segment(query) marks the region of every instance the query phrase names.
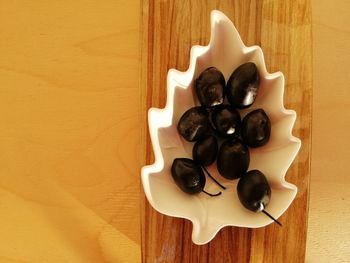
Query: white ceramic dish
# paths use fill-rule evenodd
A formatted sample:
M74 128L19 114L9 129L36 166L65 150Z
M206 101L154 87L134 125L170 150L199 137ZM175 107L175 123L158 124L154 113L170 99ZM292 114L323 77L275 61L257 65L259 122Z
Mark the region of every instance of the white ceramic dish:
M255 102L250 108L240 112L242 116L257 108L263 108L271 119L272 129L270 141L263 147L250 150L251 160L248 170L259 169L266 175L272 190L271 200L266 210L276 218L280 217L296 196L297 190L296 186L285 181L284 176L295 157L301 145L300 140L292 135L292 130L297 114L291 110L286 110L283 105L284 77L281 72L271 73L267 72L262 51L258 46L246 47L243 43L232 22L222 13L218 11L211 11L211 38L208 46L195 46L191 48L190 65L186 72L181 72L173 69L169 70L167 78L167 101L164 109L151 108L148 113L149 130L155 156L155 164L143 167L141 172L142 182L147 199L156 210L166 215L188 219L193 223L192 241L196 244L204 244L210 241L220 229L226 226L232 226L256 228L265 226L274 222L262 213L254 213L244 208L239 201L236 190L237 180L232 181L226 180L218 174L215 164L208 168L211 174L226 186L227 190L223 191L221 196L215 197L209 197L202 193L195 195L188 195L182 192L173 181L170 171L171 165L175 157L184 157L191 158L193 144L188 142L181 138L177 131L177 123L182 114L191 107L198 105L192 89L192 83L204 69L214 66L222 71L227 82L230 75L240 64L251 61L257 65L261 78L259 92ZM207 177L206 191L214 192L222 190Z

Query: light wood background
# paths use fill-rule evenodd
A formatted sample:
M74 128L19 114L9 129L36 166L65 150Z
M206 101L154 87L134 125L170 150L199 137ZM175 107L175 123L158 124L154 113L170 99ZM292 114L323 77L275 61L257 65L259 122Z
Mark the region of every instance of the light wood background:
M139 54L139 1L116 0L94 1L71 1L21 0L21 1L0 1L0 110L1 114L0 137L0 262L60 263L81 262L140 262L140 207L139 153L140 123Z
M74 262L139 262L141 258L140 242L140 186L139 182L140 150L140 124L144 114L141 110L139 82L140 18L140 2L123 0L83 1L67 1L22 0L0 2L0 196L0 262ZM350 40L349 23L350 1L313 0L312 4L313 54L314 65L312 167L308 236L306 262L348 262L350 257L350 230L349 159L350 155L347 137L350 127L348 106L350 98L348 91L349 71L348 65Z
M350 262L350 175L350 143L348 139L350 128L350 112L348 108L350 101L349 85L350 81L350 69L348 65L350 60L350 1L342 0L333 1L329 0L313 0L312 4L313 22L313 67L314 71L313 84L313 117L312 140L312 160L309 211L309 219L307 252L306 262L332 262L341 263Z

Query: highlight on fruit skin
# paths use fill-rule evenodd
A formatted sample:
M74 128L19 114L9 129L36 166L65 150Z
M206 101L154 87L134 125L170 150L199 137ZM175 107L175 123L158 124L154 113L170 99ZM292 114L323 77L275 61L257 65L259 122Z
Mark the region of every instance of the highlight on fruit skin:
M238 137L240 133L241 125L241 118L239 113L233 106L226 104L221 105L217 106L212 110L211 115L211 123L213 124L214 128L218 135L225 138L232 137Z
M265 210L269 203L271 198L271 189L267 179L261 171L257 170L251 170L243 175L240 179L237 185L237 191L238 197L242 205L247 209L253 212L257 213L262 212L266 215L272 219L281 226L281 224Z
M197 107L193 107L187 110L181 117L177 125L177 129L180 135L186 140L190 142L196 141L201 138L205 136L210 127L209 115L205 108L198 106Z
M202 171L201 167L192 160L188 158L175 158L172 165L171 170L171 174L177 186L184 192L191 195L196 194L202 192L210 196L217 196L221 194L220 192L214 194L206 192L204 189L206 182L206 178L203 171Z
M237 108L242 109L250 107L254 102L256 98L258 92L260 81L260 77L258 69L255 63L251 62L248 62L241 65L236 69L234 71L231 75L227 82L226 89L226 95L228 100L230 104Z
M214 67L209 67L201 73L197 79L196 79L194 84L197 97L201 105L205 107L213 107L221 104L224 102L224 98L225 80L224 76L221 71Z

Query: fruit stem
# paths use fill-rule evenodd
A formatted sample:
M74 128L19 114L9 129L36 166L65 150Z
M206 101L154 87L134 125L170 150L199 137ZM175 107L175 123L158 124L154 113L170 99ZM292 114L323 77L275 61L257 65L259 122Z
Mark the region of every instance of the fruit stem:
M218 196L222 194L222 192L216 193L217 194L213 194L206 192L204 189L201 191L208 195L212 197Z
M273 220L280 226L281 226L283 225L279 222L272 216L267 212L264 210L262 210L263 213Z
M224 190L226 190L226 187L219 183L209 172L203 165L202 167L203 169L212 180Z

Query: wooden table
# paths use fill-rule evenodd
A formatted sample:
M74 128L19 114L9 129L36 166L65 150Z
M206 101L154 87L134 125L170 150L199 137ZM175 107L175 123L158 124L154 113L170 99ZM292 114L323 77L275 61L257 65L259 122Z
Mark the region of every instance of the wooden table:
M191 241L192 224L188 221L168 217L157 213L145 200L142 216L142 249L144 262L282 262L287 258L292 262L303 262L305 257L308 205L308 187L310 171L312 66L311 51L311 24L310 1L287 2L283 1L268 2L222 1L218 3L198 1L172 1L145 1L143 5L142 20L143 27L141 56L142 62L141 88L144 92L142 98L145 112L150 107L164 107L166 99L166 77L168 68L175 68L183 71L188 68L190 47L197 44L204 45L208 44L210 33L210 10L215 9L223 11L234 22L244 41L247 45L259 44L264 51L267 66L270 73L279 70L286 73L285 106L297 111L298 118L293 133L302 140L303 146L294 163L287 174L286 179L297 185L299 191L296 199L288 210L281 218L284 227L280 228L273 224L265 228L252 230L243 228L225 227L209 244L201 246L194 245ZM152 158L148 135L144 139L146 163L150 163ZM146 127L146 119L143 126Z
M74 262L161 262L210 262L244 262L284 262L287 257L292 262L303 262L307 243L306 258L308 262L345 262L349 258L350 210L349 181L346 177L349 149L342 139L349 127L346 107L350 101L347 94L348 78L346 63L350 58L347 51L350 42L347 11L350 7L346 1L312 1L302 1L163 1L125 1L121 0L85 1L3 1L0 5L0 106L2 124L0 128L0 262ZM140 183L140 166L153 160L146 128L146 110L151 106L162 107L165 102L165 79L167 70L172 67L182 70L187 69L190 47L195 44L207 45L209 34L209 12L215 8L220 9L232 19L247 45L257 44L262 46L269 71L283 70L287 80L285 103L287 107L297 110L299 116L293 133L303 139L303 147L286 178L300 187L298 196L286 213L281 217L284 227L280 229L273 225L257 230L226 228L209 244L199 247L190 242L191 225L186 221L163 216L155 212L145 200ZM309 228L307 229L308 182L311 152L313 157L312 164ZM313 149L310 148L311 97L314 97ZM182 244L174 244L169 238L168 232L170 226L176 229L174 237L184 240ZM329 111L339 112L333 120L334 128L328 125ZM333 82L339 96L332 96L329 87ZM340 134L329 141L324 135L330 133ZM313 61L311 57L311 29L313 29ZM315 76L312 90L311 75ZM330 157L327 153L336 146Z

